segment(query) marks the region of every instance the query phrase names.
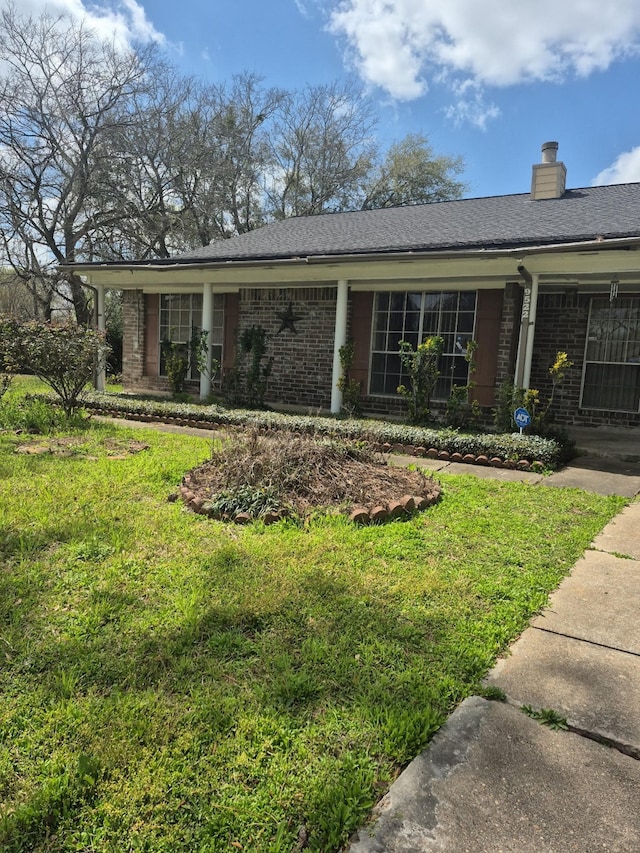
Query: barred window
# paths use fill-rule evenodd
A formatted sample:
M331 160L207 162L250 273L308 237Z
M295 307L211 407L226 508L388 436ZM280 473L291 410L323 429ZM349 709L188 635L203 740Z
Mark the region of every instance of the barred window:
M585 358L581 406L585 408L603 409L613 411L640 412L640 297L619 297L612 300L608 298L593 298L591 304Z
M407 341L414 349L427 338L440 335L445 342L439 364L440 375L434 393L434 399L448 399L453 385L465 385L468 381L469 366L465 358L467 344L473 339L477 291L441 291L437 292L382 292L376 294L373 326L370 389L371 394L396 395L399 384L406 384L408 379L399 354L401 340Z

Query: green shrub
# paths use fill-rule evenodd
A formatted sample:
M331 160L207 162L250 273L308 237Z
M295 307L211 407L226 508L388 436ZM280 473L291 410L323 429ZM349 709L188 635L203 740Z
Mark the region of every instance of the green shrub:
M5 356L11 363L15 371L34 374L47 384L55 392L66 415L71 415L80 407L83 393L95 370L104 368L108 348L104 334L93 329L82 328L69 322L57 325L50 323L31 321L23 323L11 320L2 322L5 330L4 337ZM12 339L7 340L8 333Z
M21 398L14 395L9 395L0 402L0 428L45 435L60 430L86 426L86 420L79 411L69 416L57 405L53 401L41 398Z
M263 408L268 382L272 369L273 357L266 359L267 345L267 332L262 326L252 326L243 330L237 338L234 367L225 373L222 384L222 391L226 399L234 405L245 406L249 408Z
M353 378L350 373L354 356L354 343L351 339L339 349L341 372L337 385L342 394L342 411L349 417L358 417L361 413L361 398L362 388L361 383Z
M426 338L415 351L409 342L400 340L400 356L403 367L409 378L409 386L402 385L398 386L397 393L406 398L410 422L414 424L425 424L429 422L431 415L430 408L432 395L439 376L438 362L444 346L444 339L439 336Z
M164 359L164 365L169 384L170 389L175 396L185 391L185 386L189 371L189 348L186 344L178 343L171 341L163 341Z

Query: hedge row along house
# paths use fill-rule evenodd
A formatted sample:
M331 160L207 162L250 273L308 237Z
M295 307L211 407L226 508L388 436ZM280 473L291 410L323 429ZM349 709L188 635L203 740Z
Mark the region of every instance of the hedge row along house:
M556 158L558 143L544 143L541 163L534 165L530 193L287 219L224 241L164 260L76 264L70 267L97 290L100 315L106 287L124 291L124 339L123 384L127 390L166 390L163 341L188 342L193 332L205 329L211 354L226 370L233 365L238 331L255 325L265 328L274 365L266 398L274 405L338 412L341 406L339 349L349 339L355 344L351 375L361 383L363 411L373 414L400 414L405 404L395 391L404 379L398 344L404 339L414 346L432 334L445 339L435 400L446 400L453 384L464 385L469 375L465 352L470 339L477 342L474 396L482 406L492 407L499 385L510 377L521 387L549 389L548 369L559 350L566 351L574 365L555 397L556 420L565 424L640 426L640 183L566 190L566 166ZM203 398L210 394L210 378L191 372Z

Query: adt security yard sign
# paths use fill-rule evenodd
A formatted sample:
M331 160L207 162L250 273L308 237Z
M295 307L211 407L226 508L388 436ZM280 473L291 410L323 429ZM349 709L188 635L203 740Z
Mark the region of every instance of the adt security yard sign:
M531 416L528 411L524 408L520 407L515 410L514 415L514 420L516 424L519 427L521 435L523 429L530 425L531 421Z

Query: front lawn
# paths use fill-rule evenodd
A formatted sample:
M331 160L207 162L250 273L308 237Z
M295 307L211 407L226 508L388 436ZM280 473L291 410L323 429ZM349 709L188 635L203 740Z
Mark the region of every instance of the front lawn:
M237 527L195 515L167 499L186 471L209 456L211 445L206 439L96 425L59 443L60 453L15 453L26 436L0 432L0 848L7 853L57 851L196 853L240 850L269 853L298 850L337 851L405 764L418 753L458 702L477 689L479 679L624 501L581 492L445 476L441 503L408 520L357 529L344 518L315 516L305 525L290 521Z

